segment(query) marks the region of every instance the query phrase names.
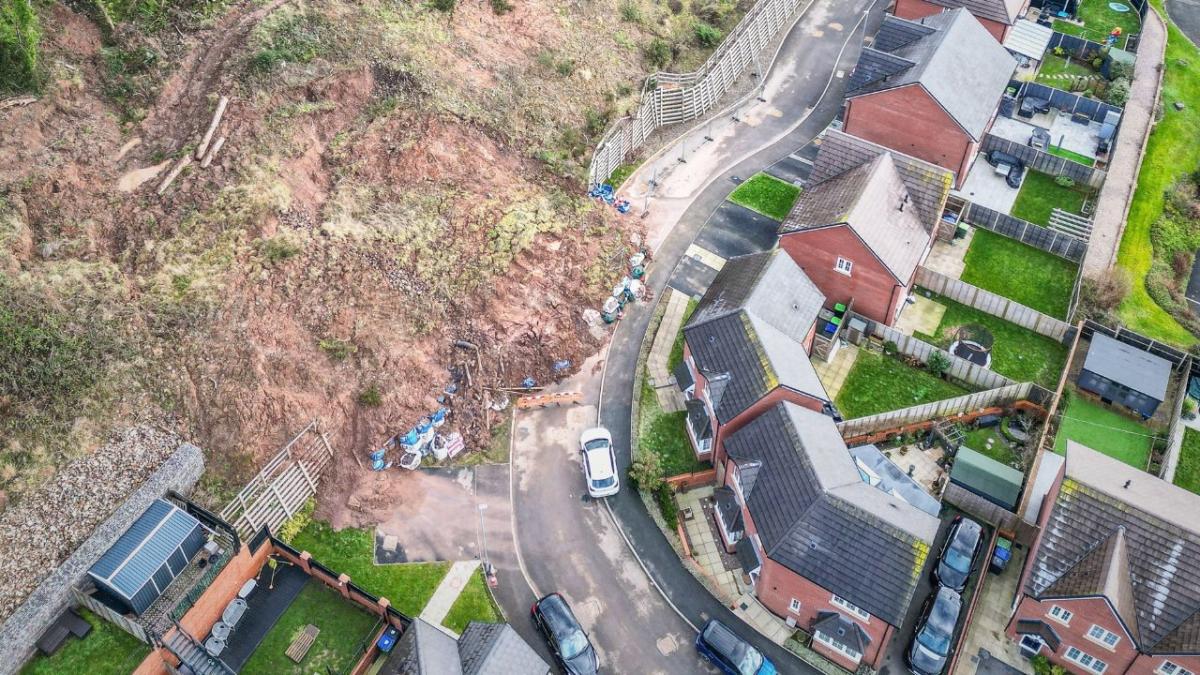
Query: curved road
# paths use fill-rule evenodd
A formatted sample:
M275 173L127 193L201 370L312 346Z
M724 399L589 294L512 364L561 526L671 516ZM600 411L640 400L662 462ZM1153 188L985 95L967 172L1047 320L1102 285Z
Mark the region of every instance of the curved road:
M612 431L622 469L628 468L631 395L638 351L654 308L650 305L633 306L616 328L606 354L583 365L580 373L560 388L585 392L583 406L525 412L515 415L510 470L514 536L517 544L519 569L500 567L501 587L496 594L514 626L541 650L544 644L528 621L529 605L536 596L558 590L568 599L599 650L606 673L685 673L714 672L698 658L691 644L697 626L714 616L738 627L786 673L814 673L813 669L748 628L688 573L635 492L627 488L603 503L584 496L577 440L579 433L599 421ZM806 144L835 117L841 103L843 76L855 63L865 24L878 22L882 7L872 12L868 23L863 14L872 0L817 0L788 35L767 81L771 100L764 104L787 112L765 115L756 124L743 126L735 136L716 141L715 152L734 159L720 165L726 169L699 191L657 251L651 286L658 296L669 282L666 266L677 267L686 250L733 187L732 175L749 176Z
M1165 4L1170 18L1193 43L1200 44L1200 0L1167 0Z

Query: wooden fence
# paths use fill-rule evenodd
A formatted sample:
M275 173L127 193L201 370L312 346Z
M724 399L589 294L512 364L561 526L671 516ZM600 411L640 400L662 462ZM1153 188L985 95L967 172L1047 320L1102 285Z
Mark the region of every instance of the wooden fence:
M1192 357L1188 354L1182 364L1180 382L1177 388L1171 421L1167 436L1168 440L1168 446L1162 462L1159 475L1165 481L1172 482L1176 470L1186 428L1182 420L1182 406L1187 393L1190 375Z
M324 435L319 429L317 420L313 420L274 457L264 467L221 512L221 518L232 525L243 538L248 539L265 525L273 531L298 511L315 492L323 471L332 461L333 451Z
M981 389L992 389L1009 385L1015 383L1010 378L956 356L938 347L879 323L873 323L873 335L885 342L891 341L895 343L900 354L918 359L925 364L934 352L940 352L949 359L950 366L946 372L949 377ZM864 321L865 318L854 314Z
M939 273L924 267L919 267L915 279L915 284L958 302L1058 341L1066 343L1074 338L1074 327L1064 321L1045 314L1004 297Z
M1012 155L1026 164L1031 169L1053 176L1068 176L1077 183L1097 188L1102 185L1106 174L1104 170L1084 165L1078 162L1044 152L1025 143L1020 143L989 133L985 135L980 151L986 153L994 150Z
M1001 406L1030 397L1036 387L1032 382L1011 384L962 396L896 410L865 417L847 420L837 424L838 428L844 438L864 435L879 431L955 415L968 411L995 406Z
M142 625L116 612L89 595L76 588L71 588L72 595L75 600L98 616L112 623L142 642L148 644L152 644L150 639Z
M775 39L782 28L789 26L796 11L810 0L758 0L699 70L683 74L659 72L648 78L643 88L641 105L633 115L618 120L601 139L594 153L589 167L588 188L603 182L632 152L641 147L654 132L665 126L700 119L717 104L747 67L756 62L760 52ZM765 73L760 73L760 82L765 80Z
M973 225L1022 242L1026 244L1078 264L1083 260L1087 250L1087 243L1071 235L1034 224L968 201L962 213L962 219Z
M943 500L982 520L1006 532L1014 532L1020 527L1021 519L1015 514L952 482L948 482L942 495Z

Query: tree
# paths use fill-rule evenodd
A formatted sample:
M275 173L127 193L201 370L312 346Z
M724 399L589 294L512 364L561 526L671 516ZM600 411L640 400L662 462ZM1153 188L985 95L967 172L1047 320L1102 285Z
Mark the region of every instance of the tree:
M638 458L632 464L628 472L629 478L637 488L650 492L656 492L663 484L663 470L659 455L652 451L647 450L640 453Z
M644 49L644 54L648 62L657 68L665 67L669 63L673 56L672 50L669 44L661 38L654 38Z
M1107 90L1107 102L1113 105L1120 106L1124 106L1128 100L1130 92L1130 81L1123 76L1112 81Z
M940 351L933 351L930 355L926 365L930 372L936 376L941 377L948 371L951 365L949 357L944 353Z
M40 87L39 59L39 46L41 33L38 16L32 5L30 0L7 0L0 4L0 92L36 90Z

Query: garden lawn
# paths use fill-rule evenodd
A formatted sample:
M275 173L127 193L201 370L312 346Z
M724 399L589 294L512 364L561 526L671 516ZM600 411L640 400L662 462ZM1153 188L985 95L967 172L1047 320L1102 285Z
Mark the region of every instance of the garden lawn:
M935 335L915 334L918 338L945 348L953 342L958 328L966 324L978 324L988 329L995 339L992 352L992 370L1019 382L1034 382L1051 390L1055 390L1068 354L1068 348L1057 341L1002 319L941 296L933 295L932 299L947 308Z
M418 616L449 569L450 562L412 563L389 565L375 565L373 556L374 534L369 529L347 528L335 532L328 523L314 520L294 537L291 544L296 549L309 552L316 561L337 572L347 574L355 584L374 595L386 597L397 610L410 616Z
M1040 172L1028 171L1011 210L1011 215L1038 225L1048 226L1053 209L1058 208L1073 214L1081 214L1087 193L1081 189L1064 187L1057 184L1054 177Z
M1152 441L1152 430L1139 422L1119 414L1101 405L1090 401L1077 394L1069 393L1055 442L1054 451L1065 455L1068 438L1143 471L1147 469Z
M1132 10L1121 14L1108 7L1108 0L1082 0L1077 10L1077 18L1083 22L1084 26L1057 20L1053 24L1053 29L1065 34L1079 36L1102 44L1114 27L1122 27L1122 37L1116 45L1121 46L1130 34L1140 32L1140 16L1127 0L1120 0Z
M676 367L683 361L684 351L684 334L683 329L687 324L698 305L698 300L693 298L688 300L687 306L684 312L680 328L676 335L668 356L668 372L673 373Z
M790 211L794 202L799 194L801 188L764 173L759 173L744 182L728 196L728 200L776 220L782 221Z
M1200 495L1200 432L1190 428L1186 428L1174 477L1174 484Z
M246 675L292 673L299 675L303 673L346 672L357 660L361 654L357 648L367 640L378 619L321 583L314 580L308 582L258 646L240 672ZM321 631L300 663L293 662L285 652L305 626L310 624L316 626Z
M980 287L1057 318L1065 320L1078 268L1074 263L1049 253L995 233L977 228L965 257L965 267L961 276L961 281Z
M708 469L710 465L697 460L685 428L686 420L686 411L667 413L662 410L648 376L643 376L639 415L639 428L638 443L641 450L648 450L659 455L664 477Z
M1153 301L1146 291L1144 280L1150 268L1153 252L1150 234L1151 226L1163 212L1165 192L1176 179L1197 170L1200 164L1200 111L1200 52L1169 19L1160 0L1151 0L1153 6L1169 25L1161 94L1163 118L1153 127L1139 173L1137 186L1130 208L1116 263L1130 274L1132 289L1119 308L1119 315L1125 326L1148 337L1183 347L1196 343L1196 338ZM1185 103L1184 110L1175 110L1174 102Z
M837 397L836 403L843 416L848 419L868 416L967 394L968 390L934 376L925 370L908 366L899 359L860 349L854 364Z
M1040 66L1035 81L1064 91L1069 90L1069 83L1076 77L1080 77L1100 80L1102 76L1088 64L1083 63L1073 58L1069 60L1065 58L1048 54Z
M1091 167L1095 162L1094 158L1059 147L1050 146L1046 150L1049 154L1064 158Z
M481 566L471 578L451 607L447 615L442 622L443 626L457 633L461 634L471 621L479 621L487 623L498 623L502 620L487 587Z
M90 675L122 675L132 672L150 651L149 647L115 625L100 618L86 609L81 609L79 614L93 626L91 632L83 638L69 637L60 650L51 656L38 655L22 668L21 675L74 675L81 672Z
M1019 460L1018 455L1008 447L1008 442L1000 432L999 426L969 430L965 433L964 443L967 447L1007 466L1011 466ZM990 438L993 442L992 447L988 447L987 442Z

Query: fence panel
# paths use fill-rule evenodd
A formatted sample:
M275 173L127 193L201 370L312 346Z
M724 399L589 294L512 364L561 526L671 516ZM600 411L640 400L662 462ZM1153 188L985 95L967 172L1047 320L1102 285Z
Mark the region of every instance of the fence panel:
M1036 385L1027 382L1007 385L988 390L865 417L846 420L837 425L843 437L858 436L906 425L952 416L966 412L994 406L1000 406L1027 398Z
M1184 400L1187 395L1192 358L1189 354L1185 359L1179 386L1177 387L1173 410L1172 420L1168 433L1168 446L1160 470L1160 478L1168 482L1173 482L1186 429L1182 419L1182 409Z
M1004 297L939 273L924 267L919 267L915 279L915 284L928 289L938 294L989 314L1003 319L1044 336L1063 342L1073 339L1073 326L1066 322L1045 314Z
M925 363L933 352L939 352L947 357L951 365L947 372L953 378L983 389L991 389L1013 384L1014 381L1000 374L977 365L912 336L907 335L885 325L874 323L873 334L881 340L895 342L899 353L916 358ZM865 317L858 317L866 322Z
M1046 49L1051 50L1061 46L1067 52L1073 55L1085 54L1089 52L1101 53L1106 47L1100 43L1077 36L1069 35L1056 31L1054 31Z
M150 640L142 626L136 622L127 618L111 609L91 596L82 592L77 588L71 588L73 598L95 614L119 627L145 644L151 644Z
M1111 111L1119 114L1123 112L1122 108L1078 95L1035 82L1021 82L1018 98L1024 96L1042 99L1050 102L1051 107L1072 114L1086 114L1092 121L1103 122L1107 113Z
M770 44L799 8L810 0L759 0L747 13L700 69L684 74L660 72L647 79L641 104L632 116L618 120L602 138L593 154L588 177L589 188L602 182L635 150L643 145L649 136L661 127L699 119L715 106L745 69L756 62L757 56L766 45Z
M970 224L1022 242L1026 244L1078 264L1082 261L1087 249L1087 243L1077 238L1059 231L1051 230L971 202L967 202L961 218Z
M1025 144L999 137L990 133L985 135L981 148L985 153L995 150L1015 156L1034 170L1054 176L1064 175L1070 177L1077 183L1099 188L1105 179L1106 172L1065 158L1056 156Z

